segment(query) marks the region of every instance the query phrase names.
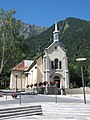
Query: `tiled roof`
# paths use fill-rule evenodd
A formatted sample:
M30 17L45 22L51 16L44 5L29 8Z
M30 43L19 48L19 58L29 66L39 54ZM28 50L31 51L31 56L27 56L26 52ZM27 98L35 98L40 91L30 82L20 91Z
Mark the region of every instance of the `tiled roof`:
M21 62L16 66L11 70L15 70L24 71L25 69L25 65L23 60L22 62Z
M11 70L24 71L28 69L32 63L33 61L28 60L24 60L21 62L13 68Z

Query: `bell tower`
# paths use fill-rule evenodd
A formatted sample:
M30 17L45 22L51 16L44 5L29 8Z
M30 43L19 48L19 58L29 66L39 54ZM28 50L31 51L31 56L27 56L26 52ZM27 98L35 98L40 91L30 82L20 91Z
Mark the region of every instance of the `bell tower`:
M57 29L57 22L55 22L55 31L53 33L53 42L59 41L59 31Z

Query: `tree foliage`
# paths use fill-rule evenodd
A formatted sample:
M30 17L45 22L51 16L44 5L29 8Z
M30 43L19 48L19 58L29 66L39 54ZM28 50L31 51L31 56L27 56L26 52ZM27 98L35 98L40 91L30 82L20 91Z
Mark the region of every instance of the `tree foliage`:
M33 28L31 31L32 35L28 35L27 36L31 36L30 37L26 39L26 36L27 35L22 34L21 33L23 23L19 20L17 20L14 18L14 14L17 12L13 10L7 11L0 9L0 52L0 73L3 73L4 77L4 80L8 80L9 81L10 70L21 61L25 59L29 59L30 60L34 59L39 56L43 54L45 48L47 48L53 41L52 32L53 34L54 29L54 25L53 25L39 34L37 35L35 31L36 29L36 27L35 26L33 31ZM85 81L85 85L90 86L90 22L75 18L68 18L64 20L59 22L58 23L58 28L60 32L60 42L61 42L66 46L64 46L67 50L68 61L69 63L70 81L74 87L78 87L82 86L81 79L80 65L76 62L76 58L82 57L86 57L87 59L87 60L84 65L84 71ZM39 28L38 31L40 30Z
M19 33L20 25L20 21L15 19L14 17L13 17L16 12L12 10L10 11L6 11L2 9L0 9L0 47L1 45L0 50L0 64L1 62L0 69L0 74L3 74L5 79L6 79L5 75L6 76L8 77L8 73L10 73L10 69L16 64L17 64L20 59L22 59L21 57L21 53L19 49L21 45L21 43L19 42L23 41L22 35L21 37ZM18 46L17 44L18 42Z
M36 33L36 35L40 33L45 29L47 28L42 28L32 25L34 26L26 24L20 21L21 20L16 20L14 17L14 16L16 12L15 10L6 11L2 9L0 9L0 47L1 45L0 50L0 73L1 77L0 78L1 80L3 75L3 80L7 81L8 80L9 82L10 76L10 72L11 68L12 68L20 62L25 59L31 59L28 57L29 53L29 46L30 45L26 44L26 39L25 41L26 36L34 36ZM2 84L2 81L1 82Z

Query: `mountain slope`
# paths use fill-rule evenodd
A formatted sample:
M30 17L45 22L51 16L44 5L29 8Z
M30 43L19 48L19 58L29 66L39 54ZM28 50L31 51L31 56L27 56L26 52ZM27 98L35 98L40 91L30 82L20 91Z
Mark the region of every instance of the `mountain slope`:
M48 28L44 27L40 27L35 25L26 24L22 22L21 23L20 33L22 36L23 34L25 38L27 38L33 36L38 35L42 32Z
M85 68L84 68L86 80L85 84L88 85L90 85L90 21L87 21L75 18L66 18L65 20L58 22L58 28L60 32L60 41L64 44L66 49L67 49L67 54L69 63L70 79L74 86L75 83L75 86L81 86L82 83L81 82L80 65L76 62L76 58L82 57L86 57L87 59L87 61L85 63ZM34 59L41 54L43 54L44 49L51 44L53 40L52 35L52 34L54 30L54 25L53 25L45 31L40 34L41 35L36 36L26 39L27 44L28 44L30 49L29 50L29 58L34 58Z
M71 57L69 58L74 60L78 57L86 57L90 59L90 22L81 20L79 19L71 18L69 18L64 21L67 22L69 26L66 31L62 34L61 34L63 45L64 43L68 52L68 56Z
M90 48L90 22L74 18L68 18L63 21L58 22L58 28L60 32L60 41L64 44L66 49L67 49L67 52L69 59L74 59L78 57L89 57L90 59L90 53L89 55L90 51L89 52ZM41 33L41 34L37 36L31 37L27 39L26 40L29 45L30 49L30 51L34 51L32 50L33 48L36 53L39 52L42 52L44 49L46 47L53 41L52 34L54 30L54 25L52 26L45 31ZM40 51L39 50L40 47ZM72 48L72 52L71 50ZM32 58L32 55L31 56Z

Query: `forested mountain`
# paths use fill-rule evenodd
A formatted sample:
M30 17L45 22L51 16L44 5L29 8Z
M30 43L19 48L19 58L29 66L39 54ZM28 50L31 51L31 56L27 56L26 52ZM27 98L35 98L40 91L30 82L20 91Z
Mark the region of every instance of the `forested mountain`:
M24 23L23 24L20 20L16 20L14 17L15 11L7 11L1 10L0 13L0 57L0 64L1 62L0 69L0 73L3 74L3 79L4 83L7 79L9 82L9 77L10 69L20 62L24 59L30 59L28 60L34 59L43 54L44 50L44 48L48 47L53 41L52 32L53 34L54 29L54 25L53 25L47 29L48 28L43 28L37 27L33 25L28 25ZM71 85L69 86L74 87L81 86L81 81L80 66L77 61L76 63L76 58L81 57L86 57L87 59L88 60L84 63L85 85L90 86L90 21L87 21L75 18L66 18L66 19L59 22L58 23L58 29L60 32L60 42L62 42L67 50L67 53L69 64L70 79Z
M69 64L70 78L71 84L76 87L77 86L81 86L81 78L80 65L76 62L76 58L82 57L86 57L87 59L87 60L84 65L85 81L85 85L90 85L90 53L90 21L87 21L75 18L66 18L65 20L58 22L58 28L60 32L60 42L61 42L66 46L64 46L67 50L67 52ZM45 31L40 34L41 35L36 36L26 39L26 44L28 44L30 48L29 51L30 54L29 58L36 58L37 55L43 54L44 48L45 48L53 42L52 34L54 30L54 25L53 25Z

